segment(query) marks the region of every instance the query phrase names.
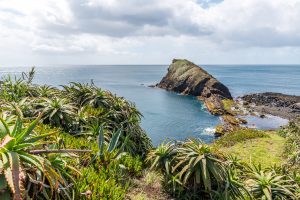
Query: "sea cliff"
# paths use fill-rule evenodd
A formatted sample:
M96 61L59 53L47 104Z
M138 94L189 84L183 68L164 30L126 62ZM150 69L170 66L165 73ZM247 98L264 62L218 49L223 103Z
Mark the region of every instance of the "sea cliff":
M183 59L174 59L172 63L169 67L166 75L156 86L167 90L172 91L186 95L192 95L198 97L198 99L204 102L208 110L212 114L217 115L221 115L226 114L226 110L224 109L224 105L222 101L226 99L233 99L227 87L203 69L195 64L187 60Z

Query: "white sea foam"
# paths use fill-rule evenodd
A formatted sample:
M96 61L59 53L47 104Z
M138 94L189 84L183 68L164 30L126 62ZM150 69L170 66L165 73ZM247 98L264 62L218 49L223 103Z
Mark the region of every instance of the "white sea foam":
M205 110L204 111L206 110L206 106L202 103L201 104L201 110Z
M214 135L214 134L216 130L214 127L208 127L203 130L203 135Z

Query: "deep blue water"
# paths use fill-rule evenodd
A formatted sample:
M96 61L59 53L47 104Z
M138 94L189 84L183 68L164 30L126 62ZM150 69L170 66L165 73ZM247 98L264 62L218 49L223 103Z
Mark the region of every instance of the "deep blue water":
M208 114L201 103L192 97L180 95L155 88L149 88L148 85L154 84L160 81L167 71L167 65L137 65L131 66L127 65L107 66L80 66L62 66L36 67L36 74L35 83L47 84L58 86L72 81L81 82L89 82L92 78L94 83L102 88L107 89L120 96L122 96L135 103L144 116L142 122L142 126L147 132L152 139L155 145L166 139L184 139L187 137L199 137L207 142L211 142L214 137L209 130L219 123L219 118ZM202 67L230 88L231 94L235 97L249 93L270 91L296 95L300 95L300 66L292 65L277 65L273 66L263 65L205 65ZM7 68L1 67L0 72L1 76L8 73L13 74L20 74L23 70L27 71L31 67L13 67Z

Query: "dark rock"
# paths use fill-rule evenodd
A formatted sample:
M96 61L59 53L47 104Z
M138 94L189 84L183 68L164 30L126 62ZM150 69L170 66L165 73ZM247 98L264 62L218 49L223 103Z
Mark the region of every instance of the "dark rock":
M276 107L288 107L299 102L300 102L300 96L289 95L278 93L267 92L265 93L259 93L246 95L242 97L242 101L243 100L248 103L254 103L257 105L264 105Z
M252 107L253 110L259 113L260 113L261 118L265 116L265 114L269 114L277 116L288 119L293 119L299 116L300 116L300 96L282 94L280 93L265 92L267 93L259 93L246 95L242 97L243 103L247 102L248 104L252 104L256 105Z
M247 124L248 123L247 120L243 119L244 118L239 118L239 122L242 124Z
M292 105L289 107L292 109L294 109L298 111L299 110L300 112L300 103L296 103Z
M233 99L227 87L221 83L211 75L207 72L198 66L188 60L184 60L174 59L171 65L169 66L167 75L165 76L157 86L164 89L187 95L191 95L196 96L205 103L206 107L212 114L221 115L226 113L223 106L222 99Z

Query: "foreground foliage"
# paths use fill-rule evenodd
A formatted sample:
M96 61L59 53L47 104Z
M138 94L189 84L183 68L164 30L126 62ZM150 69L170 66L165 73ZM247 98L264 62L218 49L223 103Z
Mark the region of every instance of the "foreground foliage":
M179 199L265 199L269 200L278 199L299 199L300 190L299 189L300 182L298 158L297 156L299 151L298 140L300 132L299 126L292 122L289 127L282 130L280 134L288 138L286 145L286 153L289 153L288 162L281 166L274 166L267 168L262 168L261 164L247 163L243 162L237 157L233 155L225 155L219 152L219 147L224 146L230 146L239 142L259 138L267 138L270 136L262 131L250 130L244 129L229 136L226 136L216 141L214 145L207 145L196 139L191 139L181 142L163 144L156 149L151 150L148 155L147 159L151 167L163 173L165 186L168 191L175 197Z
M134 105L122 98L96 87L93 83L89 84L72 83L59 89L45 85L40 86L33 84L35 72L33 68L29 73L22 73L21 77L4 76L0 84L0 113L1 117L0 128L0 199L24 199L84 199L124 199L130 183L127 178L142 175L142 158L152 146L151 141L140 126L141 115Z
M15 199L28 198L28 197L43 198L47 199L63 197L71 197L67 188L69 180L72 181L69 172L73 170L76 171L73 167L69 166L61 156L62 155L40 155L44 150L35 150L38 148L42 148L42 145L49 144L49 149L53 141L51 136L56 132L43 134L37 133L34 130L40 120L40 116L36 119L25 128L22 121L19 116L13 125L9 125L3 118L0 118L2 128L0 134L1 143L0 144L0 165L1 189L8 187ZM4 194L0 193L0 197L4 199L9 195L8 190L5 190ZM47 142L43 141L47 138Z
M100 125L104 127L108 137L111 137L111 133L116 130L122 129L120 140L128 139L126 149L136 154L143 154L152 147L151 141L144 131L140 128L141 113L136 109L135 105L125 100L124 98L116 96L95 86L93 82L89 84L73 83L62 86L62 90L46 85L40 86L32 83L34 76L34 69L28 73L23 73L22 78L6 76L0 84L0 96L1 110L13 115L18 115L27 119L31 119L37 117L39 113L43 113L42 119L44 124L48 124L54 127L62 128L66 132L73 134L81 134L89 132L93 132L93 128L98 128ZM99 134L95 131L92 135L96 138Z

